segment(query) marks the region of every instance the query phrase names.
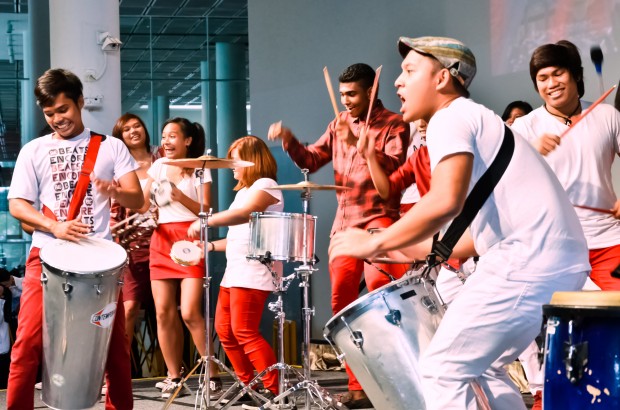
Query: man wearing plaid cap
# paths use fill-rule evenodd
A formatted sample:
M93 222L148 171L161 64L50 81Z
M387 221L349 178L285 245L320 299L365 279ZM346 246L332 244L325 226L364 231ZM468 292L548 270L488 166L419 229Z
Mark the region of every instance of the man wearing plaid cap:
M419 370L427 409L476 409L476 399L471 385L481 385L492 409L526 409L522 398L502 367L512 362L540 331L542 304L547 303L555 291L577 290L582 287L589 269L586 241L575 213L557 179L532 147L518 135L514 135L514 147L510 163L494 189L455 248L453 257L481 256L476 268L450 306L429 346L420 359ZM359 230L350 230L333 237L330 258L346 255L365 258L395 250L418 259L430 251L431 237L460 213L470 190L492 163L504 139L513 137L499 116L468 98L468 88L476 72L475 58L471 50L458 40L438 37L403 38L399 42L399 51L403 57L402 72L395 84L402 103L401 111L406 122L422 118L428 122L427 141L432 171L431 188L415 207L392 226L373 236Z

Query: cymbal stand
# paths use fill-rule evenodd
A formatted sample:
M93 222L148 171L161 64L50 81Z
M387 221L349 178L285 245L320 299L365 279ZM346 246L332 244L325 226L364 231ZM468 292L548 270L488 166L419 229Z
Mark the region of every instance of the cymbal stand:
M280 362L265 370L265 372L278 368L280 370L286 369L294 374L299 381L284 391L284 389L288 383L281 370L280 375L280 394L271 400L264 403L259 409L267 409L281 402L284 398L297 391L302 389L306 391L305 404L305 409L310 410L312 402L322 409L344 410L348 408L333 398L328 391L323 388L315 381L311 379L310 358L311 319L314 314L314 307L310 307L310 275L317 270L314 266L315 257L308 258L308 215L308 206L311 195L310 188L304 188L301 194L303 209L303 249L302 265L294 269L300 280L299 286L303 288L303 309L304 337L302 353L303 374L290 366L283 363L284 359L283 354L284 311L279 318L279 333ZM305 181L308 182L308 169L302 169Z
M199 385L196 396L194 409L214 410L220 408L211 404L210 391L209 387L211 379L209 362L213 362L230 375L239 385L244 386L234 372L218 359L210 354L212 339L212 334L210 316L210 284L211 278L209 272L208 225L208 219L212 214L212 210L206 211L204 205L204 169L205 171L206 160L202 168L198 168L195 172L200 182L199 198L200 208L199 216L200 224L200 240L203 246L204 264L204 283L205 303L204 307L205 327L206 338L205 343L205 349L206 355L201 357L197 366L182 379L182 384L184 384L194 372L198 366L200 366L199 379ZM164 409L168 408L182 387L180 385L166 403ZM231 387L222 397L232 389Z

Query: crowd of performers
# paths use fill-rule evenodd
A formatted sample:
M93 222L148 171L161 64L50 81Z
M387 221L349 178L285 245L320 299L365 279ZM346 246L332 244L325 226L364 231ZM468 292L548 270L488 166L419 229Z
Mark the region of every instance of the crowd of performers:
M280 121L272 124L265 139L244 135L230 145L227 158L254 162L254 166L233 168L236 196L229 209L213 213L208 225L229 228L226 238L207 243L208 251L225 252L227 263L217 299L215 330L238 378L245 383L277 361L273 351L258 329L267 297L275 290L271 271L257 260L247 260L251 212L284 211L283 195L275 188L277 164L264 140L278 140L294 164L313 172L332 162L335 184L349 189L337 191L337 208L330 235L329 264L333 315L357 299L362 276L370 292L390 282L385 272L400 279L407 271L406 264L364 264L364 260L386 255L395 260L424 260L433 247L433 237L459 215L473 186L489 167L505 139L514 139L512 158L500 180L454 248L448 269L440 269L437 286L449 308L419 363L427 409L466 409L475 407L470 380L477 380L493 409L525 409L522 397L503 367L520 358L539 407L543 381L535 339L541 330L542 308L556 291L582 290L588 276L601 290L620 290L620 280L611 274L620 263L620 205L613 190L611 168L615 155L620 153L620 112L611 105L599 104L585 116L583 67L577 46L566 40L540 46L532 54L529 67L532 82L542 101L538 109L518 100L508 106L502 117L470 99L469 87L477 71L475 55L462 41L441 37L399 38L402 72L394 82L401 105L400 114L388 110L373 92L376 72L362 62L348 67L339 75L340 100L344 108L314 143L305 144ZM125 114L117 120L112 135L103 139L78 217L66 218L79 173L62 170L55 159L66 152L80 167L91 140L91 132L82 121L83 87L77 76L63 69L49 69L36 82L35 97L52 132L28 143L20 151L8 196L11 214L34 232L26 267L16 340L12 348L7 401L7 409L33 409L34 389L42 354L41 247L55 238L77 242L89 235L111 239L110 225L139 212L133 228L139 235L117 238L129 253L106 366L106 409L132 409L130 345L139 308L152 297L156 314L158 340L169 376L157 384L165 399L177 390L180 396L193 394L182 381L183 323L187 328L202 358L206 356L205 321L202 308L204 265L182 266L170 259L171 247L180 240L200 238L200 205L211 208L211 173L200 180L193 170L171 165L167 161L201 156L205 150L205 129L184 118L172 118L163 125L160 147L151 147L144 122L137 115ZM347 366L348 391L336 398L350 409L373 407L359 382ZM261 394L269 399L279 394L276 370L263 374ZM210 399L219 399L223 388L216 364L210 362ZM163 183L169 184L168 201L153 204L150 192ZM248 394L239 400L245 408L258 408Z

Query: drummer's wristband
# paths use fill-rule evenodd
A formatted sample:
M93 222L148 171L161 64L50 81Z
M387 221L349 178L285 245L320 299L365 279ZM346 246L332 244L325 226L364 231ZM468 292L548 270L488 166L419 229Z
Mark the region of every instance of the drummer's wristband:
M210 246L209 252L210 251L212 252L215 251L215 246L213 242L209 242L208 243Z

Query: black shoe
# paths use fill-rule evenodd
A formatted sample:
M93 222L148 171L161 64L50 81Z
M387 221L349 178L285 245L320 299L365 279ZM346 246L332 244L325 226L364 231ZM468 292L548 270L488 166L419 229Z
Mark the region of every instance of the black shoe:
M266 401L263 403L259 405L257 403L253 403L253 402L250 404L246 403L242 404L242 409L249 410L257 410L262 406L268 401L272 401L276 396L277 395L267 389L262 389L257 392L264 397L265 397Z
M241 387L237 387L227 394L221 398L218 402L223 405L227 404L233 400L239 393L242 389ZM248 404L258 404L256 400L251 396L247 392L238 399L234 401L234 404L241 404L239 405Z
M348 392L336 397L337 400L348 408L352 410L357 409L372 409L373 405L365 393L362 390L362 397L353 400L353 396L351 392Z
M211 400L216 400L223 394L222 383L221 379L218 377L212 377L211 379L210 377L209 392L209 396Z

